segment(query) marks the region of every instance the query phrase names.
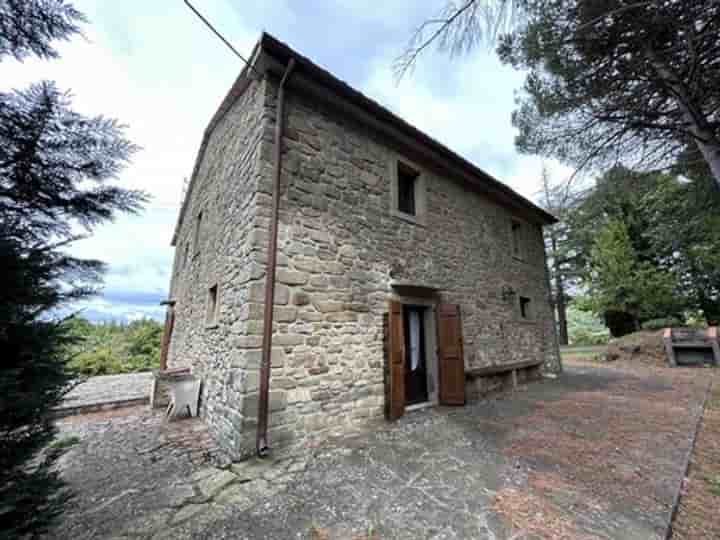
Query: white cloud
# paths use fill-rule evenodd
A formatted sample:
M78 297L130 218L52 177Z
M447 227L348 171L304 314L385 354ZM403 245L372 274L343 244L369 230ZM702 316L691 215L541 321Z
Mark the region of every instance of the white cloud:
M179 2L169 7L166 3L130 2L116 3L76 1L77 7L89 16L92 23L85 28L85 39L78 37L57 46L61 59L50 61L32 59L22 63L5 59L1 66L0 91L26 87L41 79L55 80L60 89L72 91L74 109L84 114L115 117L127 126L126 135L142 148L118 180L124 187L144 189L153 198L141 216L119 216L116 222L101 225L90 238L77 242L70 250L77 256L101 259L109 264L105 290L109 299L115 291L156 293L162 298L169 284L172 250L169 245L180 202L183 179L190 176L202 134L209 120L242 67L242 63ZM235 11L226 4L213 3L202 8L213 20L221 21L236 47L248 55L259 33L243 25ZM145 305L131 306L95 299L89 305L89 310L119 314L128 309L156 314L156 308ZM172 27L165 26L172 19Z
M516 130L512 125L510 116L515 106L515 91L521 88L524 78L523 74L501 64L493 52L478 49L470 56L453 58L428 50L419 60L415 71L405 76L397 85L390 67L394 58L392 51L388 51L374 60L372 73L362 86L366 93L392 110L401 117L507 184L526 197L533 198L539 189L542 161L539 157L521 155L515 150L514 141ZM565 178L572 172L555 161L547 161L551 176L556 182Z

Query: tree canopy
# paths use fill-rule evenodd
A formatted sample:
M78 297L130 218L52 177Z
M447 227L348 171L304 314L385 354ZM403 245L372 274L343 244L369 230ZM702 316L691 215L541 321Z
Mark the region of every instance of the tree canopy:
M649 320L678 316L684 312L700 310L708 323L717 322L720 308L720 277L717 270L720 264L720 216L717 211L720 196L708 175L691 178L670 174L637 172L621 167L614 167L598 178L594 187L580 195L564 218L565 235L560 238L565 267L564 274L577 278L570 283L585 299L583 306L591 309L615 326L614 334L623 333Z
M449 2L439 18L432 18L419 28L399 64L406 68L416 60L418 54L434 40L443 48L456 52L474 48L482 35L488 35L515 10L518 14L509 30L500 36L498 52L502 61L529 72L513 121L520 131L515 143L521 151L553 157L577 167L604 170L617 164L644 170L669 169L688 149L696 151L708 166L720 188L720 42L720 4L714 0L611 0L600 2L593 0L468 0L459 4Z
M55 58L59 55L54 47L54 42L58 40L67 40L73 35L80 33L80 25L86 21L84 15L77 10L70 4L61 0L0 0L0 62L4 56L12 56L18 60L22 60L29 56L36 56L42 58Z

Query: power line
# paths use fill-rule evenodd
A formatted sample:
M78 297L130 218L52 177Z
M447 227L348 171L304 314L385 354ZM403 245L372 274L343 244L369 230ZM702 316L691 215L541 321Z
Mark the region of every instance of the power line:
M259 76L263 75L257 71L247 59L243 57L227 39L194 7L188 0L184 0L184 2L193 12L229 49Z

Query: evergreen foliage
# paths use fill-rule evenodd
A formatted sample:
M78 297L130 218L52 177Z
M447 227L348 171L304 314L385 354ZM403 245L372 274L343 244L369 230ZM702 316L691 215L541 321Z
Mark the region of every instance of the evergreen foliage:
M93 324L82 318L74 317L66 322L69 335L74 339L68 350L69 359L68 366L71 370L79 374L88 376L118 374L145 371L159 368L161 342L163 326L156 321L148 319L134 321L128 324L112 323Z
M520 131L515 143L521 151L552 157L580 168L591 166L596 172L620 163L636 169L657 170L673 165L688 151L695 153L706 163L716 184L720 189L720 65L717 61L720 29L720 4L715 0L470 0L462 2L447 1L444 9L417 27L404 54L398 59L397 70L401 74L412 68L420 53L433 43L452 53L471 51L485 38L501 36L498 51L501 60L529 73L513 121Z
M599 345L606 344L610 338L609 333L603 321L588 310L581 310L575 305L570 305L567 310L568 320L568 325L569 343L573 345Z
M655 170L673 165L688 146L698 151L713 172L715 180L720 188L720 125L718 114L720 103L720 66L717 61L718 49L717 36L720 32L720 4L713 0L671 1L616 0L601 2L586 0L532 0L525 3L526 23L500 40L499 53L502 60L518 68L529 70L523 97L513 119L520 132L516 142L521 151L555 157L578 166L592 165L601 168L620 163L637 168Z
M145 195L113 185L112 181L136 148L124 138L122 127L112 120L101 117L88 118L73 112L69 95L58 90L52 82L40 82L26 89L0 94L0 269L3 285L0 289L0 349L3 353L0 376L0 517L4 535L11 538L40 534L60 511L66 495L52 465L58 451L43 449L55 434L47 412L61 397L70 375L65 365L65 353L74 341L66 325L56 318L57 309L98 291L103 263L71 257L64 249L98 224L111 219L119 212L138 211ZM71 38L84 20L82 15L62 0L0 0L0 57L11 55L20 61L30 55L48 58L58 56L51 41Z
M72 35L80 32L80 24L85 22L85 17L71 5L61 0L0 0L0 60L5 56L11 55L18 60L34 55L41 58L55 58L59 55L53 46L53 41L69 39Z
M662 270L648 262L641 262L631 243L627 225L623 221L612 220L598 234L591 251L589 266L587 306L594 312L603 314L607 325L613 337L618 337L630 332L640 329L640 321L653 319L663 314L674 314L681 308L682 302L676 295L674 276L668 272Z
M627 331L632 331L647 320L671 317L681 318L681 313L701 311L709 324L717 321L720 310L720 220L720 196L707 172L682 179L670 174L640 173L616 166L599 178L595 187L584 194L566 217L568 234L564 239L564 249L573 255L565 260L570 274L580 276L576 286L589 295L579 304L614 322L614 335Z

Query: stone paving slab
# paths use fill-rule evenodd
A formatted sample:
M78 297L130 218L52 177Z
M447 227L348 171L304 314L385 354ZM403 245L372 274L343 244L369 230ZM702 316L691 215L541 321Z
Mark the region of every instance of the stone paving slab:
M356 540L371 530L379 539L598 540L654 540L662 536L675 489L683 475L683 459L708 376L695 370L640 371L617 368L574 366L556 379L538 382L508 394L460 408L441 408L410 413L398 422L326 442L310 453L267 460L254 460L220 469L186 449L204 432L195 419L165 424L149 413L63 426L63 434L78 434L82 441L62 458L63 474L77 493L63 520L48 538L81 540L93 538L204 539L225 538L282 540L308 538L314 529L330 540ZM177 430L191 430L186 437L170 437Z
M55 410L56 416L63 416L98 410L105 410L115 407L122 406L135 405L149 401L149 395L153 376L151 372L122 374L91 377L74 387L64 398L60 404Z

